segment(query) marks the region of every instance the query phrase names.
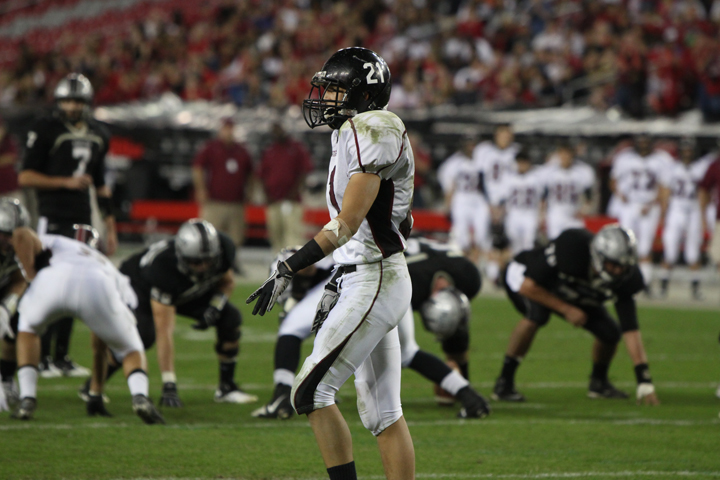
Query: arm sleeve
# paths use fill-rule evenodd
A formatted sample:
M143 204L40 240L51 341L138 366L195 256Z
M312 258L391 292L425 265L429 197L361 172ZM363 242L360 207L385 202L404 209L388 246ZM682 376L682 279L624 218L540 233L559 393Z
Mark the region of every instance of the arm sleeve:
M144 268L148 269L144 273L150 281L150 298L164 305L170 306L174 305L175 299L172 292L174 290L166 277L167 272L157 266L156 262Z
M49 137L43 133L45 130L42 125L38 123L28 133L25 151L22 164L22 170L32 170L40 172L44 172L49 153L52 146Z
M388 126L384 121L380 121L372 118L361 118L356 122L351 119L346 123L350 125L344 129L345 144L350 162L348 170L348 176L358 173L371 173L379 175L383 179L389 178L394 171L397 164L408 145L406 141L406 132L395 126ZM378 112L378 115L392 115L387 112Z
M98 163L93 173L93 182L96 189L105 185L105 181L106 165L105 161L109 148L110 136L108 133L104 133L102 136L104 142L100 149L98 156Z
M537 249L526 252L521 260L526 266L524 276L531 279L541 286L545 287L553 283L557 278L558 273L556 265L551 265L554 261L554 248L549 247L545 249Z
M630 297L619 298L615 303L616 313L623 333L630 331L638 330L639 328L636 304L634 298L630 296Z

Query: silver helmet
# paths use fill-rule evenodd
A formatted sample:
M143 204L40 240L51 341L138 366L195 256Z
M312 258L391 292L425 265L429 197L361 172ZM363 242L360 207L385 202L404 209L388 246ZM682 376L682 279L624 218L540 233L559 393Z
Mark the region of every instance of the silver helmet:
M82 242L95 249L96 249L99 241L99 234L97 230L90 225L82 224L74 224L73 227L75 240Z
M453 335L461 324L468 321L470 314L470 303L466 295L454 287L449 287L436 292L427 300L422 305L420 309L421 318L426 329L432 333L441 341L446 339Z
M632 230L622 227L618 223L604 226L591 241L590 250L592 266L601 279L607 282L614 282L623 279L632 272L632 267L638 263L637 244L636 239Z
M187 221L181 225L175 238L175 250L181 270L187 273L208 273L214 269L219 262L221 251L219 234L211 223L198 218ZM208 263L206 271L201 272L197 272L193 266L200 263Z
M8 197L0 198L0 232L2 233L11 234L17 227L29 226L30 221L28 211L22 206L18 200Z
M78 100L88 104L92 103L94 92L93 88L88 78L81 74L77 73L70 73L59 81L54 91L54 97L55 101L68 100Z

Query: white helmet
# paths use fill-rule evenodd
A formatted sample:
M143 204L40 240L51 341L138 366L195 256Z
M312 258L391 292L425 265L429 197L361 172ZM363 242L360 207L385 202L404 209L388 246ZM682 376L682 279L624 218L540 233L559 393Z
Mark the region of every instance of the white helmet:
M452 336L463 322L468 322L470 315L470 303L466 295L454 287L449 287L436 292L427 300L422 305L420 309L421 318L426 329L435 334L438 340L442 341Z
M180 268L187 273L193 273L192 264L199 262L210 261L210 271L214 270L219 262L221 251L219 234L211 223L201 219L197 218L187 221L181 225L175 238L175 249Z
M591 259L593 268L603 281L610 282L618 281L623 279L632 272L632 267L638 263L637 244L634 233L630 230L620 226L619 224L611 224L604 227L597 233L591 242L590 249ZM608 271L606 263L609 263L623 268L620 274Z
M0 198L0 232L10 234L18 227L29 226L30 221L28 211L21 205L19 201L13 198L6 197L4 198Z

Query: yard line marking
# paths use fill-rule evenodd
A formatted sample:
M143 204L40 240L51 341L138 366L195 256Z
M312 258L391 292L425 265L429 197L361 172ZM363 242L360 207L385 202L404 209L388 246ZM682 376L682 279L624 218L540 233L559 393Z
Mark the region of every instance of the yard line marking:
M464 474L442 473L416 473L416 479L442 479L446 478L459 479L540 479L567 478L582 478L593 477L612 478L635 477L641 476L646 477L710 477L715 478L720 477L720 472L684 471L626 471L614 472L589 471L585 472L557 472L530 474ZM138 477L130 480L211 480L217 477ZM282 477L286 480L323 480L327 477ZM386 476L359 476L358 478L364 480L375 480L384 479ZM245 477L226 477L230 480L241 480Z
M579 420L558 418L556 419L510 419L506 420L484 419L480 421L456 419L425 421L407 421L408 426L418 428L425 427L450 426L480 428L484 425L501 426L511 424L526 425L530 424L539 425L560 425L567 426L578 425L671 426L683 427L720 425L720 419L716 418L708 420L670 420L642 418L620 419L593 419ZM309 423L302 421L268 421L235 425L223 423L170 424L162 428L184 430L225 429L304 428L309 428ZM0 431L28 430L32 429L45 430L66 430L128 428L141 427L140 421L136 423L103 423L97 422L73 424L57 424L25 423L10 425L0 425ZM352 427L363 428L362 422L348 422Z

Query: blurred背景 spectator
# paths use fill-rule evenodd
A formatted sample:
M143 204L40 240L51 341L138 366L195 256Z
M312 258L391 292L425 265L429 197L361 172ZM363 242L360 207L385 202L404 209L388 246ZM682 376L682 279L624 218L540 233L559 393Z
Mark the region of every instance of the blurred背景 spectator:
M231 119L225 118L216 137L206 142L194 158L192 171L196 202L200 205L200 216L214 225L216 229L228 235L237 247L243 246L245 230L245 217L244 204L246 197L246 188L253 169L252 159L245 147L234 139L234 124Z
M0 117L0 196L16 198L22 201L21 194L17 179L17 172L18 148L16 143L8 132L7 127L2 117Z
M268 235L272 248L276 252L285 247L301 244L305 242L304 234L303 209L301 201L301 192L306 175L314 168L308 151L304 145L290 137L279 122L272 125L271 136L271 144L263 151L257 175L262 185L267 200L266 220Z

